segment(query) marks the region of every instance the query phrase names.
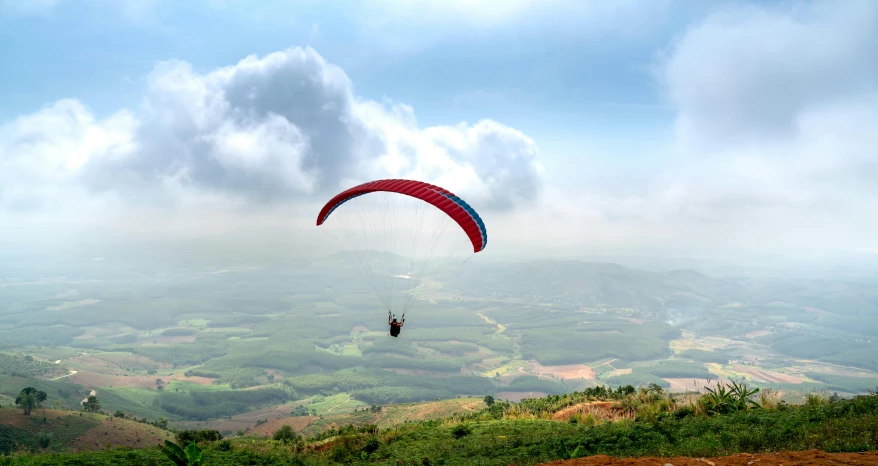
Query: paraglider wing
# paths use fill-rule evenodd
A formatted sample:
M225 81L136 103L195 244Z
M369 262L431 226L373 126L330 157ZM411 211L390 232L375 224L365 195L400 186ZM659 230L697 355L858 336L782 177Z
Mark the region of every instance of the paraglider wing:
M319 213L316 224L319 226L324 223L331 213L342 204L356 197L375 192L389 192L402 194L416 198L433 205L445 213L459 225L468 236L472 244L474 254L485 248L487 241L487 234L485 226L478 214L467 203L451 192L434 185L418 181L399 179L387 179L368 182L346 190L336 195L326 203Z

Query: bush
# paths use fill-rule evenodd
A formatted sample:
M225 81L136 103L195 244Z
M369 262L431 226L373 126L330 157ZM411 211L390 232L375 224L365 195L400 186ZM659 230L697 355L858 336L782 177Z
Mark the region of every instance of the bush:
M366 442L362 450L368 455L374 453L380 446L380 441L375 437L370 437Z
M287 425L284 425L276 431L273 436L273 440L280 441L286 444L295 443L299 440L299 435L293 430L291 426Z
M457 439L459 439L471 434L471 429L467 425L463 424L459 424L459 425L455 427L452 431L453 436Z
M41 448L48 448L51 443L52 439L52 434L48 432L40 432L38 435L38 442Z
M677 409L673 414L673 417L678 420L683 419L687 417L695 414L695 410L692 407L687 405Z
M199 443L204 442L210 442L222 440L222 434L217 430L185 430L178 432L175 437L179 445L187 445L191 442Z

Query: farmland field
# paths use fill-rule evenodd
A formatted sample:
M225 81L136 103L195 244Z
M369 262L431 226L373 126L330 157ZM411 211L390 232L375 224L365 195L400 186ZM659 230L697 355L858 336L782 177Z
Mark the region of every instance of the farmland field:
M695 390L717 380L742 380L757 386L781 385L787 391L825 390L850 395L878 384L878 370L867 325L859 335L851 325L841 329L828 316L847 315L842 299L836 308L831 300L816 306L809 294L786 296L768 283L702 276L690 283L691 275L641 271L608 264L542 261L498 267L487 262L453 275L425 279L399 338L388 338L382 306L356 272L331 257L324 261L175 268L158 280L110 268L91 272L96 280L74 283L65 279L5 287L0 336L6 342L0 372L15 382L0 384L0 396L7 400L28 383L47 387L63 406L74 407L93 390L106 411L121 411L150 419L167 418L172 426L221 426L223 431L255 430L257 422L285 422L299 406L318 416L350 415L374 405L409 404L489 395L512 400L582 389L601 384L612 386L657 384L678 391ZM596 282L613 283L610 289L578 284ZM802 338L803 332L818 334L814 344ZM27 309L50 309L51 319ZM803 328L799 313L815 317ZM809 282L811 290L820 290L821 282ZM850 293L862 292L854 284L847 284ZM385 417L421 415L384 413Z

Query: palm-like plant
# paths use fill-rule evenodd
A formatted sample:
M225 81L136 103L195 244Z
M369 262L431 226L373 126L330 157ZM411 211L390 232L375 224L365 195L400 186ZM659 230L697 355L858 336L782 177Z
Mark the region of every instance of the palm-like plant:
M165 439L165 444L161 449L164 454L167 457L178 466L204 466L205 464L202 450L194 442L190 442L184 451L179 445Z
M750 389L744 384L733 381L728 384L718 383L716 389L709 387L705 387L708 392L701 398L706 410L710 414L727 414L735 412L742 411L752 408L760 408L759 404L749 398L759 392L759 388Z

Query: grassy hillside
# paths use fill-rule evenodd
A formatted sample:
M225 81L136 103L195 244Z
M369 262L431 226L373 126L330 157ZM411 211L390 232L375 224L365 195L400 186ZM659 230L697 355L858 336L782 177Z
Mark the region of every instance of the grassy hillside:
M4 408L0 410L0 454L7 455L21 450L47 452L61 452L99 450L109 447L127 447L136 448L151 447L173 437L171 433L152 425L131 420L99 414L49 409L36 409L26 416L19 409Z
M253 464L296 464L300 465L375 464L509 465L533 465L554 460L600 454L620 457L643 456L668 457L678 456L703 457L749 452L818 450L854 452L875 450L878 440L878 395L859 396L852 399L826 398L812 393L801 406L779 402L772 392L753 393L734 386L729 394L722 389L702 395L671 395L656 386L643 389L624 388L610 391L603 388L513 403L497 402L492 405L436 420L418 421L407 420L386 428L350 422L287 444L260 436L201 443L210 465ZM0 460L0 464L170 464L156 448L115 450L64 455L33 453ZM353 422L359 412L346 415Z

